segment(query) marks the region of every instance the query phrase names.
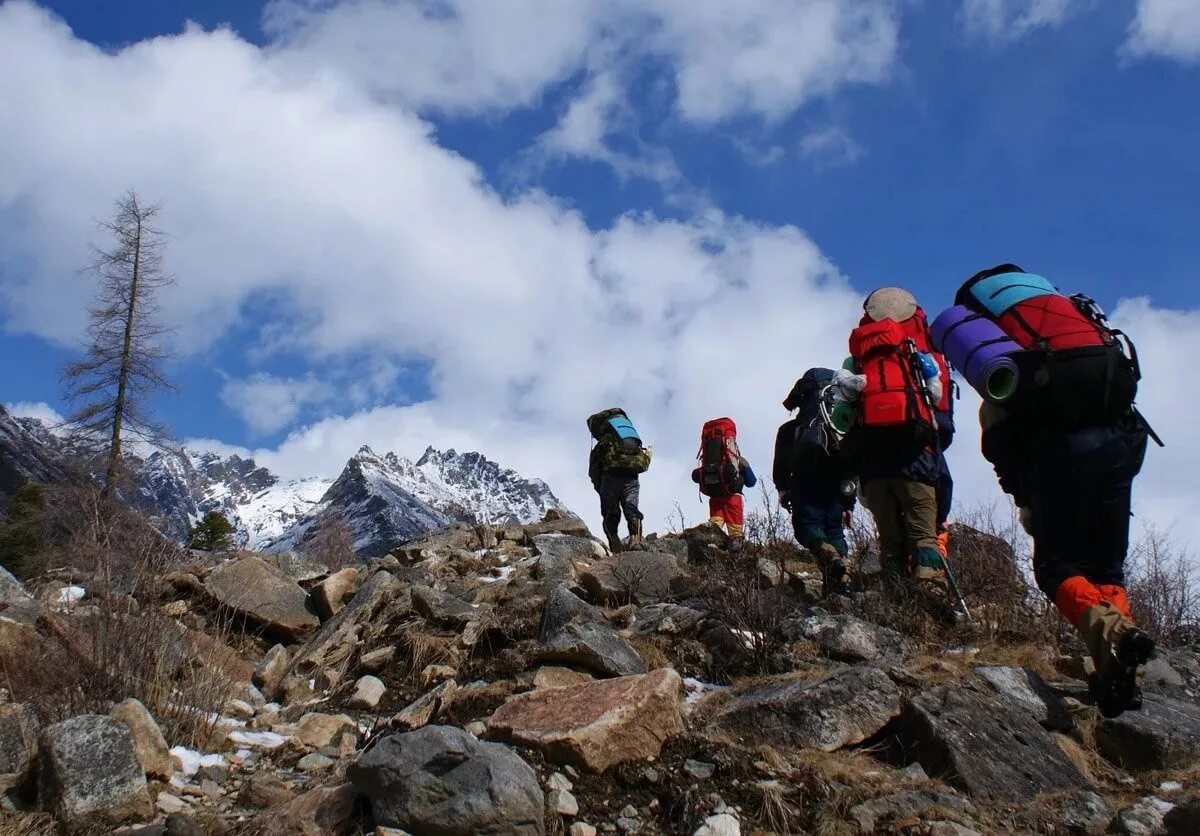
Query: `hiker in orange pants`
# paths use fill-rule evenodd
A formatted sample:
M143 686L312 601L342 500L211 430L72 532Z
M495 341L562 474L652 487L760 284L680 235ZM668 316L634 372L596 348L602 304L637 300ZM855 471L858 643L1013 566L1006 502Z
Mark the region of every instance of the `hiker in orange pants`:
M709 497L710 523L718 527L725 527L731 539L730 551L740 551L742 545L744 504L741 491L745 487L755 487L757 478L747 460L741 456L736 439L737 433L736 426L732 419L724 417L707 421L702 428L700 448L697 457L698 466L692 473L692 480L698 484L701 492Z
M726 526L730 538L740 538L743 532L744 502L742 494L736 493L723 497L709 497L709 523L718 527ZM752 480L747 484L752 487L756 484L754 480L753 471L746 466Z

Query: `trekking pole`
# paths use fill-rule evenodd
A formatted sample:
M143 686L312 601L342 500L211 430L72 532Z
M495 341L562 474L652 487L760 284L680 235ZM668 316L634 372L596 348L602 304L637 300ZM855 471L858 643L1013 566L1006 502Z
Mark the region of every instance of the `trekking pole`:
M928 383L923 372L915 342L909 338L905 343L911 372L915 377L922 399L930 411L930 416L936 416L937 407L928 388ZM956 598L960 609L967 620L971 621L972 617L950 565L948 556L943 556L942 561L947 580ZM935 425L933 437L939 460L941 456L940 444Z

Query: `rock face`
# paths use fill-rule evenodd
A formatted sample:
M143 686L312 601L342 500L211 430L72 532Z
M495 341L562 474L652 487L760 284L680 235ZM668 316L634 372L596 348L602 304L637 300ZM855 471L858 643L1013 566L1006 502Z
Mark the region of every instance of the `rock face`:
M831 616L814 615L790 622L789 631L794 637L807 639L814 642L820 651L831 658L849 662L869 662L885 659L897 660L908 654L910 649L908 641L896 631L846 615Z
M603 621L598 611L588 605L564 587L560 585L552 591L547 601L539 638L541 645L537 654L540 661L559 662L580 666L604 676L622 676L645 673L645 664L635 650Z
M681 679L673 669L661 669L648 674L529 692L512 697L494 713L488 722L489 730L500 737L540 749L553 761L580 765L599 772L619 763L656 757L667 739L683 730L680 699Z
M37 420L17 418L0 404L0 512L7 508L8 501L15 492L28 482L51 484L67 481L71 475L58 440Z
M355 789L369 799L376 824L434 836L467 836L471 834L519 834L523 836L539 836L545 833L544 810L545 799L535 772L513 751L502 744L482 742L454 727L430 726L417 731L387 736L360 757L348 772Z
M560 557L570 560L590 561L603 558L605 553L602 547L596 542L586 537L556 533L536 535L532 539L532 544L537 554L543 557L550 556Z
M1052 692L1038 674L1031 669L999 666L977 666L973 672L991 686L999 695L1007 700L1015 707L1028 712L1035 720L1048 729L1066 731L1073 727L1073 721L1062 699Z
M36 757L39 726L36 714L31 706L23 704L0 705L0 796L13 791L23 791L31 781Z
M1131 770L1184 768L1200 760L1200 709L1193 704L1147 695L1142 710L1125 712L1116 719L1102 721L1095 731L1097 746L1108 759Z
M580 581L592 600L611 605L619 605L632 601L646 603L667 599L686 583L687 573L672 555L658 552L642 551L628 551L594 563L580 573Z
M865 665L837 671L813 681L782 680L759 686L731 700L718 714L716 721L720 728L753 740L813 748L828 752L863 741L879 732L903 711L901 695L894 683L879 670Z
M307 593L294 581L282 572L256 556L247 556L234 562L217 567L210 574L205 583L206 591L220 604L261 624L269 630L290 638L300 636L318 626L318 619L307 607Z
M125 724L129 728L138 760L146 774L165 781L171 777L172 771L171 757L161 730L153 717L141 702L130 697L116 706L111 710L111 716Z
M1000 802L1028 802L1041 793L1087 788L1087 780L1042 727L1027 712L1017 709L983 684L957 683L927 690L911 700L899 724L898 735L932 778L943 777L975 798Z
M39 745L39 794L42 807L51 810L69 827L89 826L102 823L117 824L149 814L150 799L144 774L136 754L132 736L126 726L114 718L97 715L81 715L48 727L41 734Z

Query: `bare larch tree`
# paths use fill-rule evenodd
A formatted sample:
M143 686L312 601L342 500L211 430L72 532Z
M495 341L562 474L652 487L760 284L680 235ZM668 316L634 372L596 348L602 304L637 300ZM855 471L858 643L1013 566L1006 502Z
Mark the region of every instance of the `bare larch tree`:
M113 238L111 248L93 247L94 260L89 269L98 281L96 301L89 311L88 341L83 359L63 369L67 398L77 407L67 420L78 443L104 457L104 497L112 497L122 467L122 439L130 436L158 444L165 438L165 430L151 420L145 402L154 392L173 388L159 369L165 357L161 339L171 330L158 323L158 291L173 281L163 267L165 234L154 225L162 204L144 205L132 189L116 202L113 216L97 225Z

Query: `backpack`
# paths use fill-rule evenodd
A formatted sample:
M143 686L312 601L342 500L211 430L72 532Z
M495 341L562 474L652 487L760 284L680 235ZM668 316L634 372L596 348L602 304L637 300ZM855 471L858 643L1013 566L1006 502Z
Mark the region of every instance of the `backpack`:
M926 401L922 384L914 368L915 355L920 350L909 329L892 319L863 323L850 334L849 347L856 371L865 377L865 385L861 393L856 432L860 439L887 445L924 447L936 436L934 411Z
M703 425L698 455L699 487L702 494L716 498L727 497L741 492L744 486L741 465L741 457L736 438L736 427L732 419L726 417L710 420Z
M636 429L624 411L619 408L610 408L594 414L587 419L588 429L600 448L600 459L604 470L627 473L633 475L641 474L649 469L652 454L650 449L644 446Z
M1010 355L1018 369L1017 388L1010 407L1042 420L1069 426L1116 421L1127 415L1132 408L1141 374L1134 345L1124 333L1112 328L1097 303L1083 295L1065 296L1041 276L1030 274L1013 264L1003 264L975 274L961 286L954 301L993 322L1022 349Z

